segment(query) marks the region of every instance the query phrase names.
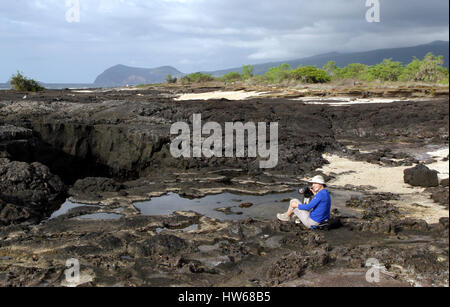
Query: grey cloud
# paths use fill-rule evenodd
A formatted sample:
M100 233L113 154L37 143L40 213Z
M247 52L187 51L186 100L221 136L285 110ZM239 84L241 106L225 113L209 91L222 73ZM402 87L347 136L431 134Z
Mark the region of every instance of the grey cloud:
M90 82L103 70L118 63L147 67L172 65L186 72L217 69L244 64L296 58L334 51L353 51L420 44L439 39L448 40L448 0L380 0L382 22L378 24L367 23L364 17L366 12L365 0L331 0L311 1L289 0L152 0L81 0L81 23L68 24L65 20L65 0L18 0L5 2L0 13L0 33L2 66L0 81L7 80L10 75L18 69L35 78L49 82Z

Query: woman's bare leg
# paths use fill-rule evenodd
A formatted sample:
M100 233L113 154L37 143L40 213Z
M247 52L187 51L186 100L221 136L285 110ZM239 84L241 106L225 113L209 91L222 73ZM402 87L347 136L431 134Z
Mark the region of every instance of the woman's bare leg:
M293 205L297 205L298 207L298 201L294 200L291 200L289 208L286 214L289 217L291 217L294 213L295 208L293 208Z

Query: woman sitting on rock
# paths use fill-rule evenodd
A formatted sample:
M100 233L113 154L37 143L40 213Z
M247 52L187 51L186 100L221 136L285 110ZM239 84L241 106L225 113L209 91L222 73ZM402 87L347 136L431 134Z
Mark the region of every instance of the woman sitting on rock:
M330 219L331 205L331 197L329 193L326 189L326 184L324 178L321 176L315 176L310 182L312 185L311 190L315 196L314 197L309 204L301 204L299 200L295 199L290 202L290 206L287 213L279 214L277 216L280 221L287 222L291 221L291 217L294 213L299 218L301 223L302 223L309 229L316 227Z

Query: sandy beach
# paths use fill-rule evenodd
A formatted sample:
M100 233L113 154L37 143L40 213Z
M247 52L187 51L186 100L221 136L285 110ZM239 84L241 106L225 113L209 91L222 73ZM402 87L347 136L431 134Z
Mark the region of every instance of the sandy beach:
M425 192L425 188L415 187L409 185L404 182L404 171L410 167L405 166L397 167L382 166L365 162L358 161L354 161L334 155L324 155L325 159L331 163L318 170L328 175L332 174L337 177L329 183L333 187L344 187L349 184L358 186L373 187L373 192L388 193L399 194L402 198L394 203L407 211L407 216L415 218L420 218L425 220L429 223L438 223L440 218L449 216L449 211L431 200L431 194ZM442 161L426 165L431 169L439 171L439 179L449 179L449 165L448 161ZM441 160L449 155L449 148L445 148L440 150L427 153L432 157Z

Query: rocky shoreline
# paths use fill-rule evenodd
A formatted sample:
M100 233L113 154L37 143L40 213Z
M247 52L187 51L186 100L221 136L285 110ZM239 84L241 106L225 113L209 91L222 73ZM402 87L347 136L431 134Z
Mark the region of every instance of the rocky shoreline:
M64 272L67 259L75 258L81 260L82 286L309 286L336 285L347 282L349 286L370 285L365 281L366 263L369 258L379 259L385 267L380 285L409 286L448 286L448 214L432 225L419 218L411 218L398 203L405 202L400 194L374 191L358 182L350 182L343 189L359 191L365 196L348 200L345 206L359 212L359 216L350 216L337 209L333 211L334 228L328 231L311 231L270 219L218 220L186 209L167 216L144 216L133 204L171 193L194 199L208 195L226 193L261 195L289 192L303 183L304 178L320 173L332 181L342 175L318 170L329 164L324 154L333 154L355 161L362 161L386 168L440 162L415 156L406 149L424 147L430 145L448 147L448 94L432 89L403 89L321 92L281 92L250 88L245 90L265 92L260 96L238 101L223 99L175 101L181 93L205 93L229 88L154 87L141 90L85 91L46 91L22 100L21 93L5 91L0 98L0 286L65 286ZM169 151L171 123L180 121L191 122L194 113L214 122L280 122L280 161L275 169L267 171L257 168L258 159L173 159ZM335 107L324 104L310 104L297 100L304 96L325 99L331 95L361 98L387 96L398 98L397 102L386 104L359 104ZM448 182L417 193L425 195L448 211ZM72 202L85 204L53 219L48 219L69 198ZM123 218L112 220L88 220L79 218L87 214L118 214ZM363 152L362 147L376 149Z

